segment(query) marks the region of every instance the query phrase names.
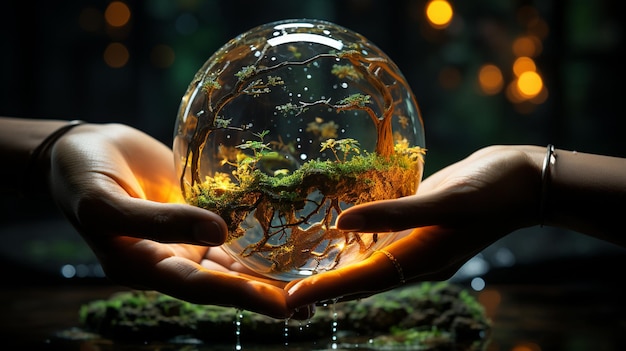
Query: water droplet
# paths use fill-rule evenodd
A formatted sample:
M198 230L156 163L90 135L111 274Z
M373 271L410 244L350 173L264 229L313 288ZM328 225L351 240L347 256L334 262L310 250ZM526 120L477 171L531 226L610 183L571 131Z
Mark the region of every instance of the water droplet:
M336 309L336 304L338 300L338 298L337 298L332 301L331 308L331 321L332 319L331 326L331 348L333 349L337 349L338 347L337 341L338 339L337 332L338 334L338 315Z
M235 338L236 336L235 350L242 350L241 339L240 340L241 332L241 323L243 316L242 310L238 309L236 310L235 323L234 321L235 327Z

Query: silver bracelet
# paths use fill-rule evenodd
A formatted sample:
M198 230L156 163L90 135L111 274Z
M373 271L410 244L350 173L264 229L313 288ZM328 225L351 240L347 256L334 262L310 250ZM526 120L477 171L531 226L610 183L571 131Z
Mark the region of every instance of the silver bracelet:
M541 173L541 193L539 215L539 224L542 228L543 226L546 213L546 208L548 199L552 166L555 164L557 156L555 152L555 148L553 144L548 144L547 147L546 155L543 162Z

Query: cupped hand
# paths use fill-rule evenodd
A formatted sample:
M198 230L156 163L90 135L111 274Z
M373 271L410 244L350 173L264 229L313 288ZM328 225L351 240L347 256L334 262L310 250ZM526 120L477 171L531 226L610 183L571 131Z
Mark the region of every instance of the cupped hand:
M134 288L156 290L194 303L231 306L279 318L291 317L294 311L286 303L285 283L255 276L233 260L218 246L225 240L227 229L223 220L212 212L185 204L180 191L179 181L174 168L174 157L171 149L149 136L133 128L117 124L96 125L88 124L76 127L57 142L51 152L51 171L49 179L51 192L60 208L93 250L108 277L118 283Z
M406 231L404 235L386 247L383 252L376 252L364 261L290 283L287 287L289 305L294 307L341 298L362 297L394 288L403 282L433 281L448 279L467 261L487 246L516 229L537 224L541 187L541 162L546 149L532 146L492 146L478 151L461 161L443 169L424 180L420 185L417 194L399 199L379 201L353 207L343 212L337 220L337 227L344 230L370 233L396 231Z

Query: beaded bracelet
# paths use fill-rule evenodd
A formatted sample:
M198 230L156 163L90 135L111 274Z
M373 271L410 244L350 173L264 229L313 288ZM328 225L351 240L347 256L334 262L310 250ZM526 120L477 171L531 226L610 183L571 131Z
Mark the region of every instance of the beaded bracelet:
M547 147L546 155L543 162L541 173L541 196L540 200L539 221L540 226L543 227L543 223L545 218L545 214L547 203L549 191L551 170L552 166L555 164L557 156L555 152L555 148L553 144L548 144Z
M59 128L45 138L30 154L25 174L23 178L22 190L22 194L29 194L33 191L27 190L32 188L31 182L33 179L33 174L37 168L39 163L39 159L65 134L74 127L85 123L84 121L78 120L73 120Z
M404 284L407 282L406 281L402 267L398 261L391 253L386 250L379 250L375 251L378 252L382 253L387 256L387 257L391 262L396 270L398 274L400 284Z

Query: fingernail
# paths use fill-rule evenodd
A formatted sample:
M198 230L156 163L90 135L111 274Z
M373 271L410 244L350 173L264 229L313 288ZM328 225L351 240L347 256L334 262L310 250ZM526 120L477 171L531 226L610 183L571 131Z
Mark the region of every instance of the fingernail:
M336 225L338 229L342 230L355 231L360 230L364 228L365 220L361 215L353 214L343 214L338 217Z
M198 222L193 227L193 234L196 241L200 243L213 246L222 244L224 236L222 229L219 223L213 222Z

